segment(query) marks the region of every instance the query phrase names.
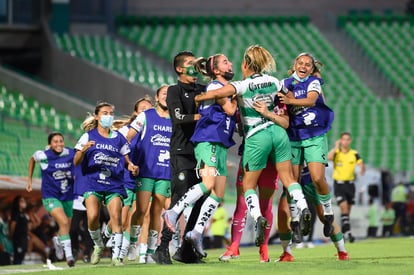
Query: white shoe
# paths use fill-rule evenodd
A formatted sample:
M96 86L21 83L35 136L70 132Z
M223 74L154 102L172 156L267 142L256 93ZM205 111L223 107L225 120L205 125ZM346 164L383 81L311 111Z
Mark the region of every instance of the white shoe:
M306 245L307 248L313 248L316 246L312 243L314 242L308 242Z
M62 246L57 236L54 236L52 239L55 250L55 253L58 260L63 260L64 256L64 251Z
M138 251L139 259L139 263L144 264L146 263L146 259L147 249L148 247L146 243L140 243L139 246L139 253Z
M64 268L60 267L55 267L57 266L53 265L50 259L47 259L46 264L43 265L43 267L48 268L50 270L61 270Z
M146 254L145 259L146 257L146 262L144 263L149 264L156 264L156 263L151 256L151 254Z
M145 255L140 255L139 258L139 262L140 264L144 264L148 261L146 261L147 256Z
M301 243L296 243L295 246L297 249L301 249L306 247L305 246L303 242L299 242Z
M129 261L135 261L137 257L137 250L136 245L135 243L131 243L128 250L127 257Z

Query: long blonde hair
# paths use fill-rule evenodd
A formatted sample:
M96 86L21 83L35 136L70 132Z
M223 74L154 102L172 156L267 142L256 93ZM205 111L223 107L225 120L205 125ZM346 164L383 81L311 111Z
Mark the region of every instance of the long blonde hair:
M248 47L245 51L243 58L245 62L248 69L256 73L271 73L276 71L276 63L272 55L266 49L261 46L257 45L253 45Z

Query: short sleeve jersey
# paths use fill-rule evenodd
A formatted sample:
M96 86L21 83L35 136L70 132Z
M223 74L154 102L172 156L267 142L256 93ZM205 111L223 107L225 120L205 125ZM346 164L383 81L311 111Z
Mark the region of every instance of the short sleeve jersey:
M357 164L363 162L358 152L352 149L345 153L338 149L335 153L333 161L334 164L333 179L339 181L353 181L355 178L355 168Z
M282 84L278 79L272 76L264 74L255 74L241 81L235 81L231 83L234 87L238 96L238 104L240 111L245 133L246 135L252 128L267 121L253 107L253 103L256 101L262 101L266 103L269 111L273 111L274 107L275 107L274 100L276 93L282 89Z
M34 162L40 163L42 179L42 186L41 188L42 198L55 198L62 201L68 201L73 200L74 196L73 194L74 178L74 169L73 165L74 151L72 148L63 148L62 152L58 154L49 149L44 151L36 151L33 155Z

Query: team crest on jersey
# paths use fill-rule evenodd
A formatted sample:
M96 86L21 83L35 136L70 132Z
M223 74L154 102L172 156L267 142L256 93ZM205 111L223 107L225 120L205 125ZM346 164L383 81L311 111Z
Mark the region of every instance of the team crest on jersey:
M144 125L140 122L140 121L138 121L134 124L138 125L136 126L140 128Z
M216 155L214 154L213 154L210 159L211 162L216 163L217 161Z

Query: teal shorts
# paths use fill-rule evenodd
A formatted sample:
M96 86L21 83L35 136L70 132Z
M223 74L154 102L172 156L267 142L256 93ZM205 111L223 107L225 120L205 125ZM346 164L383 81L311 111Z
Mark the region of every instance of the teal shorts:
M158 194L163 196L167 198L171 196L171 185L169 180L156 179L148 178L139 178L135 181L137 182L137 186L136 190L137 192L144 191L150 192L152 194Z
M53 209L57 208L61 208L63 209L65 214L68 218L72 218L73 214L73 201L61 201L55 198L45 198L47 199L42 199L42 203L47 212L50 213Z
M118 197L123 201L122 195L118 193L102 192L94 192L90 191L84 193L83 196L85 200L91 196L93 195L94 196L101 202L102 202L106 205L108 205L110 201L114 198Z
M136 201L136 195L135 190L132 190L128 188L124 189L126 190L127 198L126 196L123 200L123 205L126 206L132 207L133 202Z
M219 143L201 142L196 144L194 149L195 157L197 161L197 167L198 169L202 168L204 164L210 167L216 167L217 175L222 176L227 176L228 172L227 171L227 148Z
M301 186L305 197L312 205L317 206L321 204L320 201L319 195L317 194L316 189L313 183L309 183ZM287 193L285 192L287 192L286 188L283 188L283 192L281 196L284 197L286 197ZM288 202L291 203L291 199L292 198L288 197Z
M264 169L266 166L269 159L272 164L291 160L291 148L289 139L285 129L277 125L271 125L246 139L245 142L242 160L243 160L243 168L247 171L255 171Z
M292 158L292 165L300 165L304 163L304 162L309 163L314 162L326 164L328 163L327 154L328 156L328 144L326 134L310 138L300 141L292 141L291 143L293 160Z

